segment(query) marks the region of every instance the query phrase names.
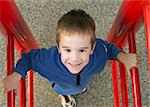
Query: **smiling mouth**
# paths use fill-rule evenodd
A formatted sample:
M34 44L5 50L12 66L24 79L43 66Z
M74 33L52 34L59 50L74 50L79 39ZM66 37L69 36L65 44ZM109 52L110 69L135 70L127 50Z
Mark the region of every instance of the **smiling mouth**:
M69 63L70 66L75 67L79 67L81 64L82 63L76 64Z

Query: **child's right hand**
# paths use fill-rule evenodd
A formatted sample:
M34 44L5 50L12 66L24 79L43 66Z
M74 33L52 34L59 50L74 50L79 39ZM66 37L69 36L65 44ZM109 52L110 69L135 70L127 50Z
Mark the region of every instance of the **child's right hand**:
M17 95L19 95L20 90L19 89L20 81L22 77L21 75L15 72L12 73L12 74L8 76L4 79L3 78L3 82L5 93L6 93L10 91L14 90Z

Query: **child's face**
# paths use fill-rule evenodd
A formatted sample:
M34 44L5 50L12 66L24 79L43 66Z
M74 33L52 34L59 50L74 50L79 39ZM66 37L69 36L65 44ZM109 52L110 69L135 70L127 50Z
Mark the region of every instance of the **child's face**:
M76 33L72 34L72 36L67 36L70 34L64 33L62 34L61 35L61 36L58 49L60 54L61 54L61 59L62 63L66 66L71 73L76 74L77 74L88 64L90 56L93 52L94 48L94 45L92 49L91 40L91 36L83 36L82 34Z

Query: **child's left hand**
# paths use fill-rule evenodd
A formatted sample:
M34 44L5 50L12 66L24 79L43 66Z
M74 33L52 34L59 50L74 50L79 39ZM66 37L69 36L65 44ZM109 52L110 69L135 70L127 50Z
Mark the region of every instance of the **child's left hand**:
M132 53L126 53L120 52L117 56L117 57L125 66L127 71L130 71L131 68L136 67L138 68L140 64L140 57L136 55L138 54ZM129 75L129 74L128 73L128 75Z

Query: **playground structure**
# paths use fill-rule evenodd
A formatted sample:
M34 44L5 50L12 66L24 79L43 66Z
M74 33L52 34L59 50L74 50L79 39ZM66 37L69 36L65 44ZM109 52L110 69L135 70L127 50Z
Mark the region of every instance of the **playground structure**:
M149 50L150 46L149 38L150 34L150 19L150 6L150 0L143 0L139 1L133 0L124 0L114 21L109 33L108 32L107 40L112 42L122 49L123 49L126 44L129 43L129 52L136 53L135 36L136 33L142 25L143 24L145 24L146 34L146 44L148 51L148 71L150 71L150 54ZM14 48L16 48L19 54L20 55L23 51L27 51L31 49L32 48L39 48L40 46L35 40L31 32L27 26L23 18L19 12L13 0L11 1L0 1L0 15L1 13L0 22L0 30L7 40L7 73L8 75L12 73L12 69L14 65ZM133 93L134 103L134 107L140 107L142 106L140 93L140 86L139 82L138 69L134 67L131 71L131 76ZM119 64L120 70L121 94L122 96L122 106L124 107L128 107L128 103L129 103L126 78L125 69L122 63ZM116 67L116 62L112 60L112 76L113 80L114 100L114 106L116 107L120 107L120 101L118 87L118 83ZM29 97L28 95L29 103L29 107L33 107L34 103L33 94L33 77L32 72L29 72ZM25 79L22 79L21 82L20 106L21 107L26 107L26 90L21 90L26 88L25 87ZM15 96L13 91L8 93L7 100L7 106L10 107L15 107Z

